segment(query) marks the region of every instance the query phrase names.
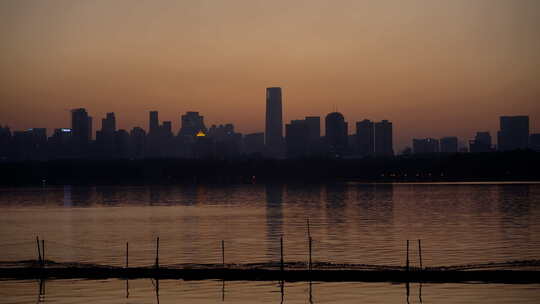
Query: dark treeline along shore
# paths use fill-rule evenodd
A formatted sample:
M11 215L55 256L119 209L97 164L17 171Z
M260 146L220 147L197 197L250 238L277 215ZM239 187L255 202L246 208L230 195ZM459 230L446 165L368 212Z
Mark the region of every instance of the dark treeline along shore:
M540 181L540 153L532 151L511 151L513 152L476 153L444 155L440 154L391 157L378 157L359 159L337 159L315 158L283 159L244 158L226 160L198 159L155 159L133 160L126 159L108 160L89 160L73 159L42 161L10 162L0 163L0 185L8 186L19 185L100 184L187 183L247 183L279 181L304 181L323 182L341 180L354 180L372 182L502 181Z

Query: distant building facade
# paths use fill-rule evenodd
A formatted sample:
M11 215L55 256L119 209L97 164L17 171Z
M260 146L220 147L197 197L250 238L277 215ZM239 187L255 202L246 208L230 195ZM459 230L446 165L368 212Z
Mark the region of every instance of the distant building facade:
M375 154L378 156L394 156L393 145L393 128L392 123L387 120L382 120L381 122L377 122L374 127L375 131Z
M483 132L477 132L475 138L469 142L469 151L472 153L480 153L491 152L493 151L492 142L492 138L489 132L485 131Z
M500 116L500 130L497 135L498 143L498 151L508 151L520 149L525 149L528 147L529 137L529 116Z
M308 153L308 149L310 141L309 138L309 131L308 124L306 120L292 120L288 125L287 123L285 132L286 134L285 138L287 151L287 157L292 158L305 157Z
M413 150L415 154L437 153L440 151L439 146L439 140L432 138L426 138L424 139L413 139Z
M529 144L530 149L534 150L535 151L540 152L540 133L535 133L530 135L530 139Z
M444 137L440 139L440 152L443 153L457 153L458 151L458 138L456 137Z
M366 119L356 123L356 141L357 151L360 156L364 157L369 156L373 156L375 153L375 134L374 123L371 121Z
M71 116L72 120L71 121L72 139L78 144L88 144L92 137L91 135L92 133L92 119L84 108L78 108L80 109L75 109L71 111Z
M265 132L265 144L268 156L273 157L280 157L283 151L283 133L282 110L282 91L280 87L272 87L266 89L266 109Z
M348 124L345 120L343 115L338 112L332 112L327 115L325 119L325 141L329 152L331 156L336 157L342 157L347 150L348 144Z
M226 159L237 157L241 154L242 150L242 134L236 132L233 123L227 123L229 124L212 125L208 131L208 137L214 141L215 149L215 158Z
M204 123L204 117L198 114L200 112L185 112L187 113L181 116L181 127L179 133L180 136L189 137L194 137L201 132L205 134L208 133Z
M151 136L158 133L160 124L159 122L158 111L150 111L149 114L149 122L148 135Z
M260 132L261 133L256 133L246 134L243 139L244 144L243 145L244 149L244 153L248 155L261 155L264 151L264 140L265 138L264 133Z

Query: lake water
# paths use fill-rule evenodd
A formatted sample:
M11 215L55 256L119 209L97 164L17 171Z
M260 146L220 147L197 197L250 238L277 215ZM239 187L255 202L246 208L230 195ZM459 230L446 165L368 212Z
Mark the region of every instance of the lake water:
M62 280L44 281L40 296L40 283L35 281L0 281L0 303L18 304L27 303L139 303L245 303L402 303L435 303L439 304L450 303L486 303L495 304L504 303L537 304L540 297L540 285L458 284L410 284L408 297L405 284L376 283L339 283L303 282L291 283L285 282L282 289L279 282L230 281L225 282L212 280L198 281L168 280L160 280L158 285L153 280L112 280ZM156 286L160 286L157 293Z
M36 235L46 241L46 259L64 262L85 262L124 266L126 242L129 242L129 266L150 265L154 263L156 237L160 238L160 264L169 265L180 263L221 263L221 240L225 241L225 258L227 263L245 263L279 261L280 237L284 238L285 261L306 261L308 256L307 225L308 217L313 240L313 260L323 262L401 265L405 264L406 240L411 240L411 264L419 265L417 240L422 239L422 258L424 266L451 265L533 259L540 259L540 184L528 183L377 184L338 183L319 185L286 184L252 185L140 186L78 187L74 186L0 189L0 261L36 259ZM426 302L478 302L482 299L489 303L536 302L540 299L538 286L524 285L424 284ZM314 302L378 301L377 294L388 301L405 301L405 285L354 283L313 283ZM109 297L101 303L126 302L122 295L124 282L119 280L95 281L59 281L47 282L47 296L53 298L55 303L67 303L84 293L84 302L99 302L102 297ZM188 299L192 302L221 302L221 282L213 281L190 282L176 281L162 281L160 290L163 304L169 299ZM279 286L270 282L226 282L226 302L248 302L256 297L262 302L275 302L281 299ZM31 295L38 297L39 283L25 281L0 281L2 299L7 293L11 303L26 303ZM143 303L155 298L150 280L136 280L132 282L133 299ZM307 302L307 283L285 283L286 302ZM77 293L63 290L61 286L68 286ZM447 301L443 296L456 297L454 301ZM21 288L6 288L12 284Z

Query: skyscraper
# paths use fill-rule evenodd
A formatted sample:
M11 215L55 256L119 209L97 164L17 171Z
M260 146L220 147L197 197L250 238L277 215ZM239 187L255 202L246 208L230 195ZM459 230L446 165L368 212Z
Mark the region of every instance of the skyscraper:
M374 123L371 121L366 119L356 123L356 138L358 153L361 156L366 156L373 155L375 151L374 140L375 140L374 131Z
M266 112L265 135L265 144L269 156L276 157L282 153L283 139L282 107L282 92L280 87L272 87L266 89Z
M102 123L101 130L96 132L96 145L101 157L113 157L116 152L115 148L116 128L115 113L107 113L105 118L101 120Z
M156 135L157 132L158 134L159 129L159 125L160 125L158 117L158 111L150 111L149 114L149 125L148 134L151 135Z
M529 139L529 116L500 116L500 130L498 133L498 151L507 151L519 149L525 149L528 147Z
M327 115L325 119L325 140L330 153L336 157L341 157L345 153L348 146L348 125L345 121L344 117L341 113L337 112L332 112Z
M71 111L72 125L72 138L75 145L80 148L85 148L88 144L91 139L91 134L92 130L91 127L92 123L92 119L84 108L79 108Z
M393 145L393 128L392 123L387 120L382 120L381 122L377 122L374 126L375 132L375 154L378 156L394 156Z

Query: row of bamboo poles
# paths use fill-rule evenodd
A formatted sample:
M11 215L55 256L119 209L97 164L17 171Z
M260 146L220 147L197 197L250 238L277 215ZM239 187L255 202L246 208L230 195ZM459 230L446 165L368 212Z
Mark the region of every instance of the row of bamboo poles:
M41 241L37 235L36 239L38 256L37 256L39 265L42 267L45 267L45 240L41 239ZM313 239L311 235L310 228L310 223L308 218L307 221L307 226L308 248L309 253L308 266L308 270L312 271L312 245ZM280 238L280 270L284 272L284 254L283 235ZM155 257L154 268L160 268L159 259L159 245L160 239L158 236L156 240ZM410 272L409 245L410 241L408 239L406 242L406 261L405 270ZM223 268L226 268L225 259L225 241L221 239L221 262ZM419 267L420 271L423 269L422 260L422 256L421 241L422 240L418 239ZM125 268L129 268L129 242L126 242Z

